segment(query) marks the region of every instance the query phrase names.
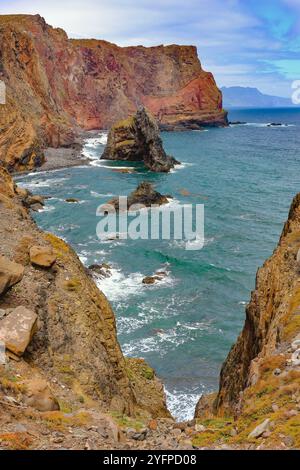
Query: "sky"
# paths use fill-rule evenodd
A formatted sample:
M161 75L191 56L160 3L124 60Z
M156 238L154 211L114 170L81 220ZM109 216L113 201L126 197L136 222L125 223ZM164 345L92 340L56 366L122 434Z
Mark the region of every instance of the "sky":
M218 86L253 86L259 88L262 92L273 95L291 97L292 92L291 88L293 80L300 80L300 0L119 0L0 0L0 14L24 13L35 14L39 13L50 24L56 27L62 27L70 37L91 37L108 40L122 46L142 44L146 46L162 44L196 44L203 68L214 73Z

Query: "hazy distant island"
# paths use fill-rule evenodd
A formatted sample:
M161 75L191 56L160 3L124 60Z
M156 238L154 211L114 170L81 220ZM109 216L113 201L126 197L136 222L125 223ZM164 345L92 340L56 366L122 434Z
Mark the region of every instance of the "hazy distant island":
M261 92L256 88L248 87L235 86L233 87L222 87L221 89L223 96L223 105L225 109L232 108L266 108L289 107L295 107L295 106L290 98L286 98L268 95Z

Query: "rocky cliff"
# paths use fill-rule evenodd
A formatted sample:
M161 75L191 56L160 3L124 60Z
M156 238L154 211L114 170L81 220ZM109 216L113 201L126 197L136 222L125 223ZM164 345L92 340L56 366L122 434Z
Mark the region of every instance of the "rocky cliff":
M27 208L28 193L14 185L8 173L0 167L0 340L4 342L12 361L10 366L3 371L0 364L0 403L1 397L3 373L16 367L27 367L30 371L27 375L41 374L50 380L54 378L75 393L79 405L81 397L94 401L102 411L111 411L128 416L145 415L155 417L170 417L165 405L163 388L152 370L143 361L127 360L123 357L117 338L114 314L105 296L101 293L73 250L66 243L52 235L41 232L32 220Z
M241 444L247 448L299 448L300 444L300 193L294 199L278 245L273 254L257 272L256 285L246 310L246 318L244 328L224 363L220 374L220 386L218 394L201 398L197 406L196 416L205 422L209 422L211 427L219 426L219 432L209 434L205 432L198 436L198 444L211 445L216 444L226 437L226 444Z
M69 40L64 30L51 28L39 15L12 15L0 17L0 79L5 82L7 90L7 105L0 105L0 162L10 169L23 169L39 165L43 159L43 147L69 146L75 142L80 129L108 128L115 122L135 112L138 106L145 105L155 116L163 128L198 128L203 125L226 125L227 117L222 108L222 96L211 73L203 71L195 47L170 45L147 48L140 46L122 48L105 41L95 40Z
M101 158L110 160L137 161L142 161L147 168L155 172L169 172L178 162L172 156L167 155L163 147L162 139L160 138L158 125L153 117L145 108L140 108L134 116L129 116L127 119L119 121L113 125L109 132L108 137L107 145Z

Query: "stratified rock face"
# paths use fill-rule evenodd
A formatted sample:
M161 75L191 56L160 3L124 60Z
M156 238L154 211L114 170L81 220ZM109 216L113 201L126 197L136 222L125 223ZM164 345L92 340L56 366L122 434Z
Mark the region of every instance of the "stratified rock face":
M285 383L289 385L289 374L293 373L293 368L299 366L290 352L295 351L300 353L300 285L299 280L300 266L299 262L300 238L300 193L293 200L288 219L283 230L278 246L271 257L264 263L263 267L258 270L255 289L252 293L251 300L246 309L246 318L244 328L223 365L221 372L219 393L215 404L217 412L226 412L239 411L241 404L241 392L249 390L248 395L255 385L262 384L262 390L266 374L267 376L270 370L271 376L279 376L278 383L284 368ZM269 395L274 395L276 388L270 386ZM280 369L275 365L280 363ZM272 381L269 376L269 386ZM270 401L271 406L274 396ZM259 395L256 396L257 403Z
M101 158L111 160L139 161L143 161L146 167L155 172L169 172L178 162L172 157L167 155L164 151L162 141L159 134L159 128L155 120L145 108L141 108L135 115L124 120L118 121L111 129L109 133L107 145Z
M80 129L109 128L116 121L134 113L138 106L145 105L154 115L162 126L168 128L198 127L204 125L227 125L227 116L222 107L222 96L216 85L212 74L202 70L195 46L162 46L147 48L141 46L121 48L105 41L95 40L69 40L64 30L49 27L40 16L12 15L0 17L0 79L5 82L7 90L6 105L0 105L0 161L10 169L23 169L40 165L43 160L42 147L47 146L57 147L73 143Z

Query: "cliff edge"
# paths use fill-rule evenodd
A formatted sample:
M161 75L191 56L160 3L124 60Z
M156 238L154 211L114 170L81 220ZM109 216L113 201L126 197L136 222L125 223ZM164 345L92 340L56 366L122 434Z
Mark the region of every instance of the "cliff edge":
M219 432L205 432L198 436L198 445L217 445L221 442L227 445L241 445L245 448L276 449L299 448L300 444L300 193L293 200L287 221L284 226L279 243L273 254L257 272L256 286L246 310L246 318L243 330L224 363L221 371L219 392L210 396L202 397L197 406L195 416L211 427L219 426Z

